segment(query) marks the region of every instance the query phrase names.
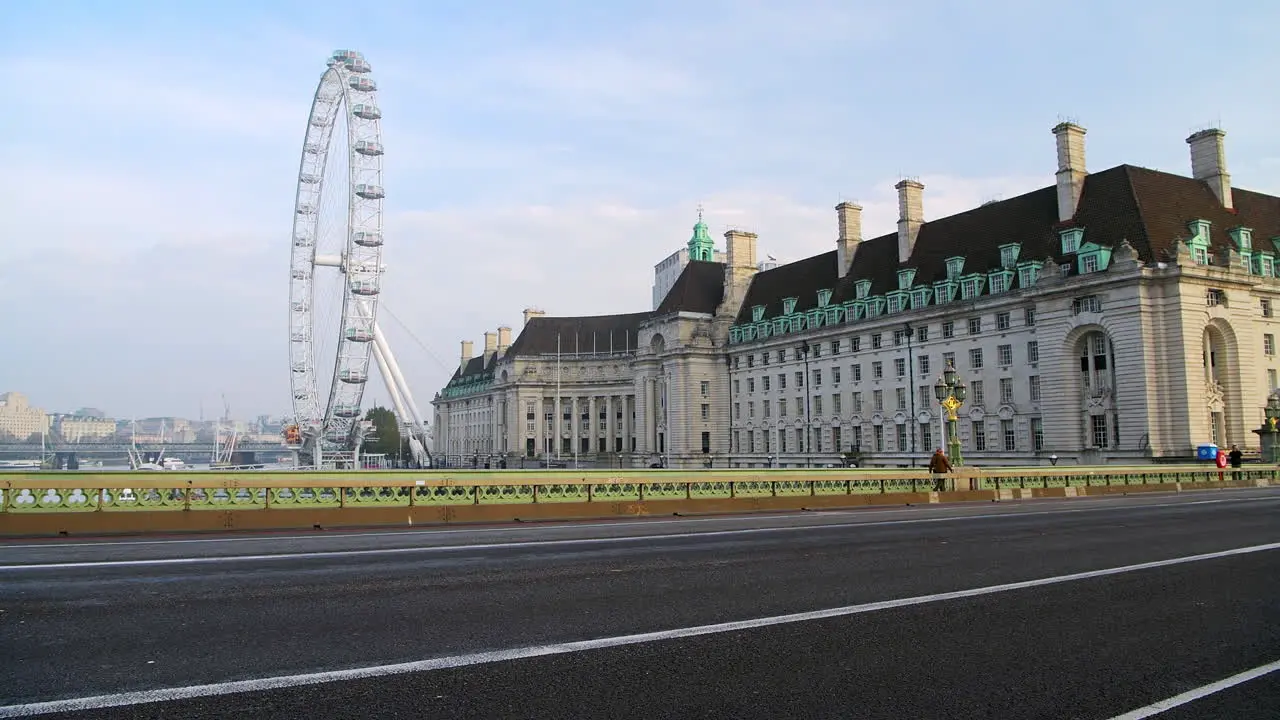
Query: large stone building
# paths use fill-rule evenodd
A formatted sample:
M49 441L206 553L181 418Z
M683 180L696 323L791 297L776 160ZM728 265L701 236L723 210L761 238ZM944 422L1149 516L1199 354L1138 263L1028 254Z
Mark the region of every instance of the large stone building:
M558 456L629 465L795 466L836 463L852 451L867 465L906 465L920 461L945 440L933 384L949 364L970 387L957 427L967 461L976 464L1042 463L1052 454L1065 464L1188 460L1202 442L1256 448L1266 397L1277 385L1274 306L1279 298L1280 198L1231 187L1220 130L1207 130L1190 136L1191 177L1124 165L1089 174L1085 165L1084 129L1067 122L1056 126L1056 185L928 222L923 184L900 181L898 231L863 239L859 206L839 204L835 250L762 272L757 269L754 235L730 230L723 263L690 260L655 312L595 318L530 318L509 348L495 341L480 358L466 358L437 401L437 452L452 455ZM623 338L622 347L599 345L604 336Z
M18 392L7 392L0 395L0 440L25 442L48 431L50 424L50 417L44 410L30 406L27 396Z

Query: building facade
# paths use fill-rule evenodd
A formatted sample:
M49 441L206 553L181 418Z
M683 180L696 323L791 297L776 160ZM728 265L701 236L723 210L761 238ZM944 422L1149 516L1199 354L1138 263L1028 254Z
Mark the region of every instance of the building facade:
M1056 127L1056 184L938 220L925 221L925 187L914 179L900 182L897 232L863 239L860 207L844 202L836 207L836 247L829 252L760 272L753 234L730 231L722 262L689 261L654 312L610 319L557 318L549 325L527 322L512 350L530 333L544 353L494 353L492 392L517 403L526 423L493 424L494 452L529 454L594 447L596 411L590 397L623 397L623 451L608 462L629 465L787 467L836 464L849 459L871 466L921 465L947 439L934 384L949 366L969 388L956 427L967 462L980 464L1145 462L1189 460L1200 443L1256 449L1267 396L1277 387L1275 304L1279 301L1280 198L1231 187L1222 132L1210 129L1190 136L1191 177L1122 165L1091 174L1085 167L1084 128L1064 122ZM623 323L636 341L608 359L580 358L566 370L563 351L552 368L545 333L567 323ZM437 437L451 440L456 401L437 400ZM450 385L486 367L465 365ZM696 229L689 256L706 245Z
M0 440L25 442L48 431L50 424L50 417L44 410L30 406L27 396L18 392L6 392L0 396Z

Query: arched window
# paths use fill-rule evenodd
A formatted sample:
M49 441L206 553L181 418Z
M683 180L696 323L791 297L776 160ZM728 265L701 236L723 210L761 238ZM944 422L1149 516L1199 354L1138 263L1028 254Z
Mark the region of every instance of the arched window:
M1114 353L1110 338L1102 330L1094 330L1085 334L1077 344L1080 379L1082 393L1083 439L1085 447L1100 449L1118 447L1120 440L1115 406Z

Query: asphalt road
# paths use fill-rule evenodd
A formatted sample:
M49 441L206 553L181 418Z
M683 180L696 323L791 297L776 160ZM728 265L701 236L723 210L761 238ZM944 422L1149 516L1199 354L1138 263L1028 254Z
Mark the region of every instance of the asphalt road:
M34 703L108 696L87 705L124 704L44 715L75 718L354 717L625 717L1110 718L1280 660L1280 489L1262 489L955 506L927 506L755 516L507 526L468 529L243 535L191 538L11 541L0 546L0 718L52 708ZM1280 672L1272 672L1175 707L1159 717L1280 717ZM204 686L169 698L158 690Z

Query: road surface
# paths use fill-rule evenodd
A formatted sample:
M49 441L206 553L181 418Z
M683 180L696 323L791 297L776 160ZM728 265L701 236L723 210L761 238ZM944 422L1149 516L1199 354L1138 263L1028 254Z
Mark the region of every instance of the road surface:
M1081 499L468 528L0 542L0 718L37 714L49 718L604 717L1114 718L1168 700L1160 718L1280 718L1280 566L1280 489L1257 489Z

